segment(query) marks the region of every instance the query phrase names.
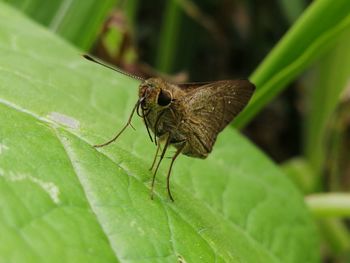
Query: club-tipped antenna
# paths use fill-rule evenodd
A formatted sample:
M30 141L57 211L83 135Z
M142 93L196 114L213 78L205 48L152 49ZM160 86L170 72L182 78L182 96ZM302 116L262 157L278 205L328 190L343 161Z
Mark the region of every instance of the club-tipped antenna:
M88 60L96 63L112 70L127 76L132 78L135 79L143 81L145 79L139 76L134 75L124 71L118 68L116 68L104 63L101 61L87 54L83 54L83 57Z

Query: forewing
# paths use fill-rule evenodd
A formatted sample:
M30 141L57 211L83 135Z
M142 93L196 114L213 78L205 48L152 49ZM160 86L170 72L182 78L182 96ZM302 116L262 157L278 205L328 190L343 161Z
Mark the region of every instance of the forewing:
M192 128L194 135L210 152L218 133L225 128L246 105L250 99L255 89L255 86L247 80L226 80L209 83L193 90L186 95L183 102L186 103L188 111L187 119Z
M208 84L213 83L211 82L194 82L190 83L186 83L176 84L177 86L181 88L181 90L186 91L184 92L189 93L195 90L196 89L203 87L204 87Z

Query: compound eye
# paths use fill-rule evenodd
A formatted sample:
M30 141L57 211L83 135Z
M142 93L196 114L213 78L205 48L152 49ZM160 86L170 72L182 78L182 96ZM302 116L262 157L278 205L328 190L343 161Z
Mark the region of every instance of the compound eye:
M162 106L166 106L170 104L172 99L171 96L172 95L168 92L163 90L161 90L158 96L158 102L157 100L158 105Z

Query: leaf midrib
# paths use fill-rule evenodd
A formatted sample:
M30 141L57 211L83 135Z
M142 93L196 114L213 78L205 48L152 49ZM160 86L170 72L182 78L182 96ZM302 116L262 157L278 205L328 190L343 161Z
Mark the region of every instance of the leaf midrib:
M97 221L108 241L111 248L115 253L115 256L118 261L122 262L111 245L111 241L109 237L103 228L103 224L100 220L97 214L91 205L91 201L86 194L85 190L84 185L79 178L78 173L74 167L73 161L67 151L66 147L62 141L57 133L59 132L56 127L58 126L66 132L82 141L83 142L89 145L93 145L86 140L86 139L75 133L63 126L37 114L27 109L21 107L13 103L0 98L0 103L12 109L25 114L29 115L34 118L47 124L55 130L55 135L65 151L68 158L84 192L90 208L94 212ZM266 252L275 263L279 262L278 258L272 252L268 250L241 227L235 224L229 220L223 215L221 211L214 209L197 197L192 194L193 198L198 201L214 215L219 215L227 224L231 228L235 229L239 231L250 241L260 249ZM218 250L211 246L210 242L207 241L203 236L198 233L191 223L186 220L177 210L170 206L166 206L174 211L173 212L177 213L183 222L185 223L193 229L201 239L205 241L212 250L216 259L219 254ZM147 188L146 183L142 181L131 173L126 169L118 164L111 158L106 154L102 152L98 152L101 154L119 167L125 172L130 175L136 180ZM132 153L129 154L138 159L140 158ZM166 204L163 203L164 212L167 213L165 206ZM161 198L161 195L156 192L154 194ZM183 188L182 191L187 192Z

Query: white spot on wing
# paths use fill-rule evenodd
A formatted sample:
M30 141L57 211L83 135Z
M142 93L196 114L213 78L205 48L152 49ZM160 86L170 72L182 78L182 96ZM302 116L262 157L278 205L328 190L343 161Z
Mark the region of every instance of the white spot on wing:
M77 120L69 116L65 115L61 113L55 112L51 112L47 117L55 122L63 125L73 129L78 129L80 125L80 122Z

